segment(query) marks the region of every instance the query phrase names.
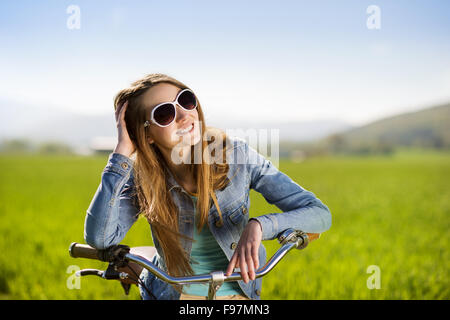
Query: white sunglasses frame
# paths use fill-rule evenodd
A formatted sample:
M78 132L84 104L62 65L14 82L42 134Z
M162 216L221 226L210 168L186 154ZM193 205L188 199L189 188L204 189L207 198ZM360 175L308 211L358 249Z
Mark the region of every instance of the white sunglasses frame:
M182 108L187 111L193 111L198 108L198 104L197 99L194 93L190 89L186 88L186 89L181 90L177 95L174 101L168 102L164 102L157 105L152 109L150 120L145 121L144 126L145 127L150 126L150 123L154 123L160 127L165 127L169 126L176 120L177 112L177 104ZM172 104L174 107L175 111L175 115L173 119L170 123L166 125L162 125L156 122L154 118L154 113L156 109L162 105L166 105L164 104ZM191 92L193 95L195 99L195 108L194 108L190 110L186 109L178 103L178 99L182 93L187 92L185 91Z

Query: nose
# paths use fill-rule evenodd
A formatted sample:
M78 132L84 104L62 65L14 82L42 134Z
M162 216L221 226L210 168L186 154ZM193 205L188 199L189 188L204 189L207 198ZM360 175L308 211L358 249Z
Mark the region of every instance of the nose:
M187 111L180 106L181 105L176 104L177 108L178 106L177 113L176 121L178 122L182 122L188 115L188 111Z

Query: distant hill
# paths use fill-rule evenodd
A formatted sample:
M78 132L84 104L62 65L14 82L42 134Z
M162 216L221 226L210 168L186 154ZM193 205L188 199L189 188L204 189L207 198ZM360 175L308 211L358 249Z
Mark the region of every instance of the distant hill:
M315 140L326 137L332 134L353 128L350 124L336 119L328 119L310 121L262 122L252 121L248 119L240 119L233 121L228 120L214 121L207 121L207 125L218 127L226 130L230 129L232 134L237 133L236 129L241 129L245 132L247 130L255 130L259 134L262 132L267 132L269 140L272 130L279 130L279 140L287 143L292 142L306 142ZM245 139L245 134L241 137Z
M450 149L450 103L429 108L385 118L373 122L366 125L343 131L315 141L303 147L309 151L320 151L361 153L368 153L375 152L388 153L397 147L413 147L437 149Z

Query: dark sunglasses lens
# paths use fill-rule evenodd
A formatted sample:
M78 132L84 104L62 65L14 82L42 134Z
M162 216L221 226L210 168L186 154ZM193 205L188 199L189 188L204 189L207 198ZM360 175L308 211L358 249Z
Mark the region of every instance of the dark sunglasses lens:
M188 91L184 91L179 97L178 99L178 103L184 108L188 110L192 110L196 108L196 100L195 96L192 92Z
M173 120L175 116L175 110L173 105L171 104L165 104L160 106L156 109L154 113L154 117L155 121L161 125L166 125L170 124Z

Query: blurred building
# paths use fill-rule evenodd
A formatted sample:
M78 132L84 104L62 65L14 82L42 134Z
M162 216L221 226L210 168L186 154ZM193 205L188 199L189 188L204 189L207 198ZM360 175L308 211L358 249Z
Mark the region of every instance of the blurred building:
M117 143L117 137L105 136L98 136L93 138L89 144L89 148L92 152L94 154L108 154L112 153Z

